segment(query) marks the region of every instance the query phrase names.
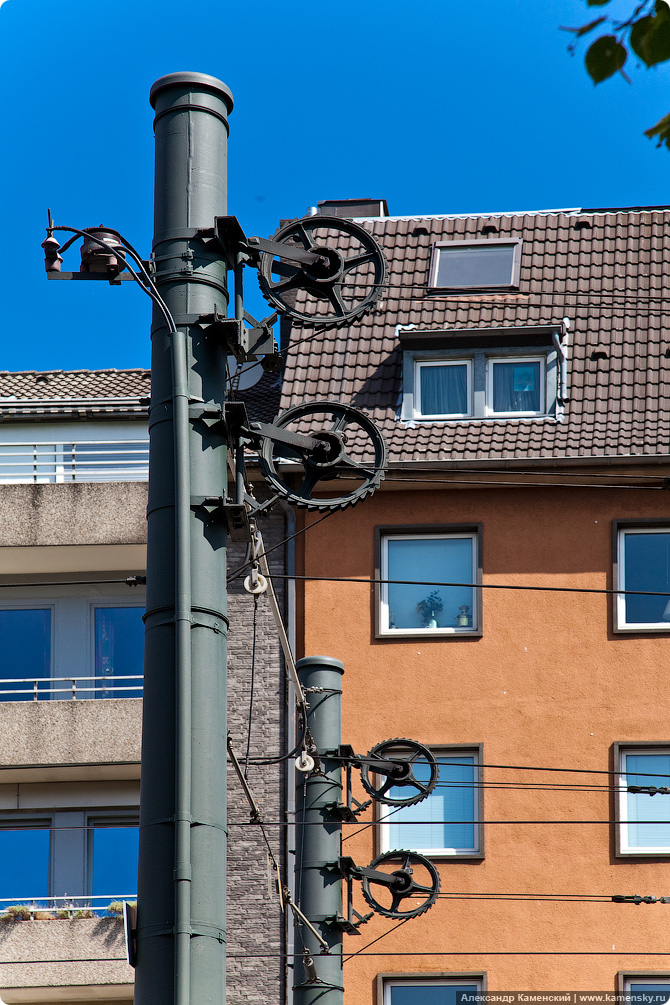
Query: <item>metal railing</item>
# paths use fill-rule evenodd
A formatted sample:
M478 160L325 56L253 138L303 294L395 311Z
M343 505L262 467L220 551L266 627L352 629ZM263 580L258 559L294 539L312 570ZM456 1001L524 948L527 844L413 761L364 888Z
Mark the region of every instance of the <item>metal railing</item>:
M51 696L63 696L59 700L75 700L91 696L99 698L112 697L141 697L143 688L143 675L115 675L113 676L97 676L0 679L0 701L11 699L29 701L47 700ZM133 684L121 684L117 682L140 682ZM13 689L8 685L22 685Z
M121 917L123 912L122 905L123 901L137 902L137 893L121 895L72 896L20 898L0 898L0 921L23 920L38 920L75 919L98 917Z
M15 443L0 443L0 483L50 483L124 481L143 481L148 479L149 444L147 440L92 441L77 443L49 443L37 444Z

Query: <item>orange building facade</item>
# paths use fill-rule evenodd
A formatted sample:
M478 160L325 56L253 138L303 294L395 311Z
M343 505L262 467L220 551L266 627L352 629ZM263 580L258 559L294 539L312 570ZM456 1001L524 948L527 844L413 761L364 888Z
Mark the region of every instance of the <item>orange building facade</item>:
M670 625L670 511L665 490L670 472L666 408L666 335L660 304L668 211L652 209L400 219L384 217L357 220L383 244L389 263L388 298L364 323L324 331L309 343L302 328L290 332L282 405L311 399L340 400L364 409L379 423L390 449L387 479L371 498L322 520L305 512L296 550L298 655L327 654L344 662L342 740L361 755L388 737L412 738L430 748L439 765L439 784L428 798L403 810L376 803L343 829L343 852L363 866L389 848L414 848L431 859L440 874L440 895L429 911L404 923L377 914L345 941L345 1005L454 1005L486 996L578 994L670 995L670 904L615 902L613 896L670 897L670 766L670 698L666 682ZM514 249L499 275L475 260L482 250L497 260L502 247ZM356 891L354 904L361 913L370 910Z

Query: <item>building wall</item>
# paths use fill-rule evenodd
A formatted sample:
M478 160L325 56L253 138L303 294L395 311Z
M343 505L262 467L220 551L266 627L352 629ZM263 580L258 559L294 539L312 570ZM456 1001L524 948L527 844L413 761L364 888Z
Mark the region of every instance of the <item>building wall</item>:
M229 806L228 918L227 1005L277 1005L284 1001L284 967L280 955L284 949L284 926L276 886L276 876L269 864L267 848L258 827L248 824L251 810L233 770L229 765L228 784ZM283 750L287 702L282 660L276 629L267 596L260 595L257 610L256 650L253 692L250 758L273 758ZM251 686L254 598L244 590L242 583L249 570L231 583L228 600L229 624L229 661L228 726L236 754L244 767L248 738ZM267 832L274 852L284 869L284 828L270 824L283 819L285 772L284 765L248 766L248 781L263 817L268 823ZM266 549L271 549L285 537L284 518L280 512L259 521ZM236 570L245 560L245 546L234 545L229 548L229 570ZM284 574L284 549L279 548L268 555L271 572ZM273 581L280 605L284 602L284 580Z
M613 634L610 595L483 590L483 635L479 638L380 640L374 638L374 537L374 525L483 524L483 583L612 589L612 520L667 517L667 502L660 491L539 488L436 489L419 491L382 491L356 508L336 514L303 535L301 545L305 575L360 578L363 583L306 582L298 649L306 655L321 653L344 661L343 740L362 753L389 737L410 737L428 745L484 743L484 765L536 765L611 771L615 741L670 741L670 697L666 684L667 636ZM371 1005L377 973L488 973L488 991L614 991L617 970L667 971L668 938L662 906L441 899L430 911L377 943L369 952L404 955L359 956L345 964L346 1005ZM485 859L438 863L443 892L614 894L665 894L670 888L670 860L628 860L615 857L612 795L607 788L608 775L553 775L485 768L485 782L589 783L583 792L485 787ZM345 936L345 953L356 951L398 923L375 916L356 937ZM364 865L376 854L373 828L344 843L345 853Z
M146 483L0 485L0 585L97 578L101 570L115 579L145 569ZM3 812L19 806L19 791L38 791L39 806L53 803L62 785L128 784L139 777L141 701L133 698L89 701L0 702L0 794ZM0 996L9 1001L130 1000L133 971L126 965L122 922L113 919L0 922ZM249 809L236 778L229 776L230 819L244 826L231 826L228 869L228 928L231 954L273 953L271 959L234 956L229 961L228 1002L270 1005L283 1001L284 967L279 955L283 947L283 922L273 878L269 876L266 850L258 827L248 827ZM283 668L274 623L266 597L260 597L258 608L251 756L274 756L281 751L286 705ZM229 727L238 755L243 759L246 750L250 687L253 600L236 579L230 596ZM249 768L249 781L266 820L280 821L285 771L281 765ZM284 518L279 514L261 521L267 548L284 538ZM277 856L284 855L283 829L273 826L268 831ZM284 549L280 547L269 556L272 570L284 573ZM232 547L229 562L231 569L244 561L244 546ZM24 600L31 593L25 584L0 595ZM117 588L137 600L141 594L123 585ZM283 602L283 580L277 580L277 593ZM52 593L60 595L64 588L53 585ZM43 586L39 596L49 595L49 586Z

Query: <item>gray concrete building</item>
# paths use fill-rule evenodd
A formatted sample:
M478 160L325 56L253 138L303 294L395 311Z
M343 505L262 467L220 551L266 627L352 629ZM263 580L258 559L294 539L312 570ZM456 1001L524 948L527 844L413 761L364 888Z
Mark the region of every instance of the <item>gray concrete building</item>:
M141 752L142 658L148 459L147 405L151 379L148 370L99 371L0 373L0 847L0 1001L5 1003L132 1002L134 970L128 966L120 902L135 899ZM275 1004L286 1000L285 927L266 847L232 771L229 777L230 852L228 866L229 1003ZM234 579L230 590L229 729L239 758L271 758L285 749L287 696L278 638L267 598L254 599L243 588L244 575ZM285 828L281 826L286 780L283 765L249 765L249 781L269 826L269 838L283 870L286 855ZM286 515L279 509L260 524L270 555L271 570L284 573ZM240 544L229 552L232 572L244 563L246 550ZM266 388L256 392L262 419L270 407ZM283 604L283 579L275 584Z

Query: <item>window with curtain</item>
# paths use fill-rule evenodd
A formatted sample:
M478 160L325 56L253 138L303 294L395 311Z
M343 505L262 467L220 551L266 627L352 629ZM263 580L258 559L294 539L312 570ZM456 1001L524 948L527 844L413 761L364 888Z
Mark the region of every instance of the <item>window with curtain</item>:
M449 362L416 362L416 412L423 417L466 417L472 413L471 396L471 374L472 362L468 360Z
M561 404L558 399L560 364L558 353L552 345L539 349L525 346L490 349L459 346L468 335L464 332L446 333L444 348L434 349L423 346L403 353L403 398L400 409L400 420L407 422L456 422L466 420L525 420L551 416L558 417ZM451 345L447 336L454 335Z
M543 360L536 358L518 358L520 359L489 360L489 378L488 397L490 411L495 414L521 414L532 415L544 413L544 377Z
M95 681L102 689L96 692L96 697L141 697L141 681L134 682L123 678L143 674L144 626L142 619L145 610L140 607L95 607L94 618L95 644L95 677L103 679Z
M619 807L619 850L621 854L670 854L670 795L628 792L629 786L662 788L670 786L670 747L664 748L624 748L620 752Z
M384 534L381 540L381 554L380 629L382 634L446 634L477 631L479 622L477 588L477 530L439 534ZM462 585L435 586L436 582Z
M429 857L477 855L481 853L480 824L479 751L434 751L439 769L438 781L432 793L424 799L412 805L392 810L388 823L382 826L383 851L406 847ZM428 763L417 761L414 770L418 780L427 781L431 775ZM406 791L399 788L390 791L391 797L402 798Z
M618 589L622 591L617 597L616 620L618 629L659 630L670 631L670 527L649 527L623 528L618 531ZM634 591L630 593L622 592L627 590Z

